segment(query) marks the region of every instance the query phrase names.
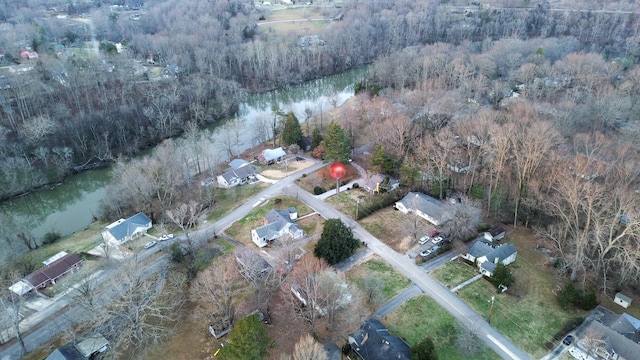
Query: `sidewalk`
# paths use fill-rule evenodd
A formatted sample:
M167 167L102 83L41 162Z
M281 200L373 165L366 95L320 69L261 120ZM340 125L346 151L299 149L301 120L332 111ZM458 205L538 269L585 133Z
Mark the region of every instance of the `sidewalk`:
M482 278L483 276L482 274L478 274L471 278L472 279L467 280L451 289L451 292L455 292L472 283Z

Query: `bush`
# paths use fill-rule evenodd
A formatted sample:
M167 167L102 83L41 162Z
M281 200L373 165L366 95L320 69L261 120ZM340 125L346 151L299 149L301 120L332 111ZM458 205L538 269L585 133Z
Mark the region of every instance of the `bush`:
M319 195L325 193L326 191L323 187L319 186L315 186L313 190L314 195Z
M55 242L61 238L61 234L56 231L50 231L45 234L43 238L43 245L50 244L51 244Z
M401 194L397 192L390 192L392 193L387 193L367 199L367 200L359 205L358 220L370 215L376 211L384 208L393 204L402 198Z
M593 288L581 289L576 289L572 283L568 283L564 288L557 293L556 297L560 305L566 310L571 306L575 306L583 310L591 310L597 306L597 299L595 291Z
M561 339L568 333L576 328L581 325L584 320L584 318L578 317L579 318L574 318L567 322L560 331L557 332L553 337L555 341L557 341Z

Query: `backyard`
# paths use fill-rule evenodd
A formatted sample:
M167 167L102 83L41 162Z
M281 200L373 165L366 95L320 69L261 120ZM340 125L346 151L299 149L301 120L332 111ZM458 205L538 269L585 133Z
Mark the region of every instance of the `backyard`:
M401 306L382 319L393 335L403 337L411 347L427 336L432 338L437 350L438 358L450 360L461 359L499 359L499 357L488 348L480 343L478 339L456 322L456 320L431 299L423 294L410 299Z

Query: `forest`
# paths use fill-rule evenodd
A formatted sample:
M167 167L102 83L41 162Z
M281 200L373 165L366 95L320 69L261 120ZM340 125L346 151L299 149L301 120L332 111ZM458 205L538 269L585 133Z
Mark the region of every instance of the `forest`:
M143 177L117 158L133 155L170 137L185 133L193 138L193 152L198 153L197 129L231 115L246 92L272 89L371 63L368 79L360 85L355 108L342 121L356 145L377 144L378 169L399 176L406 187L424 187L441 198L454 188L480 201L487 212L515 224L530 226L561 255L556 266L577 281L596 283L605 292L625 286L640 286L640 221L638 217L638 93L640 86L638 19L635 9L579 11L555 8L543 1L524 7L490 7L480 4L456 9L456 2L424 1L345 1L341 8L323 7L328 17L344 14L317 33L327 44L307 49L298 45L298 35L261 31L256 23L271 16L270 11L249 1L166 1L144 2L144 14L136 21L116 2L52 3L2 1L0 45L6 67L30 64L31 70L2 76L0 132L0 198L11 197L83 169L116 162L115 203L104 205L113 214L155 205L161 215L189 179L188 173L178 176L182 153L169 142L144 166L154 178L154 188L140 197L123 190ZM141 66L170 65L180 70L158 80L137 72ZM100 43L97 56L68 55L93 38ZM59 14L91 18L90 26L62 26L66 16L51 16ZM34 61L21 59L20 48L43 54ZM126 51L116 52L108 44L126 44Z

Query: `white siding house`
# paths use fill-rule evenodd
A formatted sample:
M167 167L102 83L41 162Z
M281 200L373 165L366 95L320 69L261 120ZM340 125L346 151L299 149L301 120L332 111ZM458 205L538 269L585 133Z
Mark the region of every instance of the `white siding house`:
M425 194L416 192L409 192L403 199L395 203L395 208L400 211L406 214L412 212L423 218L436 226L442 225L446 220L447 212L444 203Z
M107 242L115 245L119 245L126 242L139 237L146 233L152 227L152 223L151 219L141 212L127 219L121 219L107 226L102 233L103 239Z

